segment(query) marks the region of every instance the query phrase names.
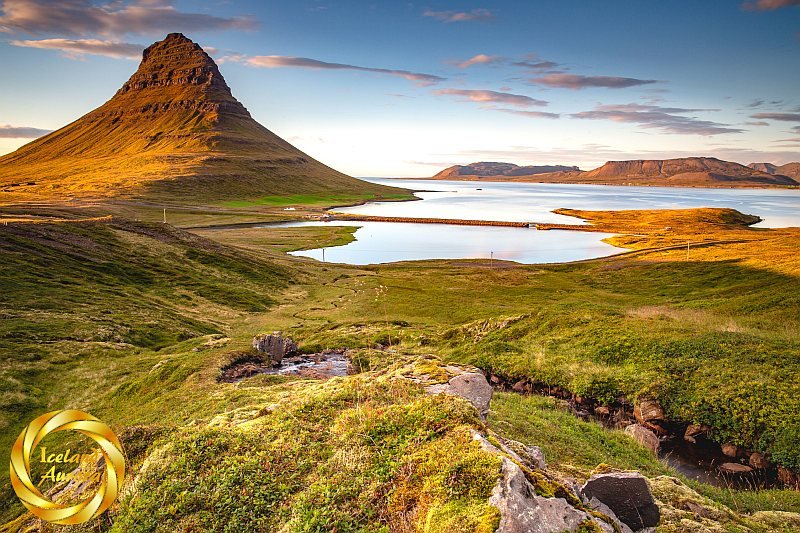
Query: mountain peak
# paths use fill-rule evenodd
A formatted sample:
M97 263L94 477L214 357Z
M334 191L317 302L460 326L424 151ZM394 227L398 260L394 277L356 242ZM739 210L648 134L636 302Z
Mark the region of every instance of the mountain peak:
M180 33L169 33L166 38L151 45L144 50L141 62L137 70L114 96L120 96L135 91L169 87L179 90L191 87L197 89L195 97L202 95L213 96L226 101L235 101L228 86L214 61L199 45Z

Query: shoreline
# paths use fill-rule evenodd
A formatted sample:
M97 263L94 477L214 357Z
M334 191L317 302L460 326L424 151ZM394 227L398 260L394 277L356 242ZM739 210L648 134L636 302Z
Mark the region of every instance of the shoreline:
M519 179L499 179L506 176L488 177L463 176L459 177L436 178L432 177L415 177L379 178L389 180L404 180L440 182L453 181L476 183L500 183L523 184L570 185L616 186L623 187L652 187L672 189L688 188L697 189L725 189L729 190L736 189L765 190L800 190L800 186L792 185L767 185L763 186L751 185L725 186L721 184L717 186L711 185L670 184L638 183L630 183L575 181L562 181Z

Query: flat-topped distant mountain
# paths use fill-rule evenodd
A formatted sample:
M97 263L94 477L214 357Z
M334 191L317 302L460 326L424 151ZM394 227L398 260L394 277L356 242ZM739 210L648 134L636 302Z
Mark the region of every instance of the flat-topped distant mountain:
M454 165L436 174L433 178L442 179L463 176L488 177L495 176L524 176L555 172L580 171L577 166L551 165L527 166L519 166L511 163L493 162L477 162L466 165Z
M523 175L516 173L518 169L541 168L547 167L523 167L502 163L476 163L464 166L451 167L435 175L432 179L466 179L470 180L600 184L613 185L679 186L690 187L754 187L795 186L799 183L787 175L770 173L766 171L708 157L691 157L687 158L660 160L644 160L610 161L598 168L588 171L581 171L574 167L559 167L558 171L531 172ZM508 167L512 169L503 173L492 173L494 169L501 170ZM469 171L486 171L480 174Z
M234 98L216 64L201 47L180 33L174 33L144 50L142 60L137 70L109 101L75 121L0 158L0 202L12 200L56 200L105 197L215 200L287 194L392 194L400 190L360 181L330 168L302 152L255 121L244 106Z
M787 176L796 180L800 179L800 162L792 162L779 166L769 163L752 163L748 165L748 167L773 175L780 175Z

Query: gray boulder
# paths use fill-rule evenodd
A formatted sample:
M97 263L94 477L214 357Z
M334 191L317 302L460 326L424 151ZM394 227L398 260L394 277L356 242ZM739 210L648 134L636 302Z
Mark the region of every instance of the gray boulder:
M253 338L253 347L258 351L269 355L270 360L275 364L280 364L284 357L288 355L292 355L296 353L298 349L297 345L294 341L287 337L283 337L280 331L269 334L259 335Z
M438 394L442 393L460 397L469 401L476 409L482 421L486 421L489 411L493 390L482 373L478 372L464 372L453 377L446 383L432 385L427 387L426 391L431 394Z
M573 507L563 498L548 498L537 495L533 487L526 478L521 468L505 456L502 460L502 477L488 501L500 511L500 523L496 533L544 533L568 531L574 531L586 520L590 519L588 514Z
M650 527L656 526L660 519L660 513L651 493L645 477L636 471L593 475L581 489L582 494L591 501L594 497L601 502L611 510L619 520L635 531Z

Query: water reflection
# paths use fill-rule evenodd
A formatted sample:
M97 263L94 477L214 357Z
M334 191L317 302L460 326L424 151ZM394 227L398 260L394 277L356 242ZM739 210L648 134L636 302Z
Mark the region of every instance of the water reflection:
M327 225L349 226L360 226L354 235L356 240L346 245L321 249L292 252L292 255L310 257L324 261L361 265L412 260L481 258L513 261L527 264L564 262L608 256L622 250L600 241L610 234L572 231L538 231L533 229L483 226L463 226L440 224L334 221L330 222L302 222L282 224L283 227L295 227Z

